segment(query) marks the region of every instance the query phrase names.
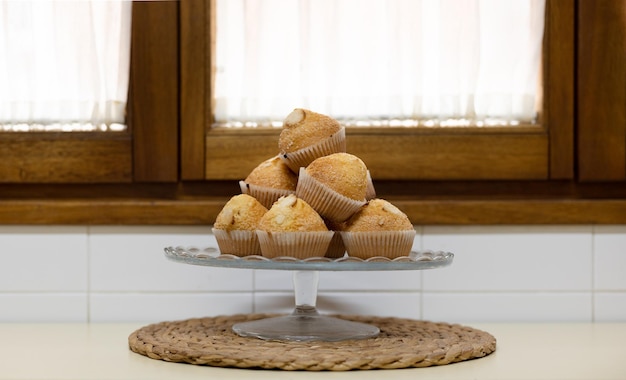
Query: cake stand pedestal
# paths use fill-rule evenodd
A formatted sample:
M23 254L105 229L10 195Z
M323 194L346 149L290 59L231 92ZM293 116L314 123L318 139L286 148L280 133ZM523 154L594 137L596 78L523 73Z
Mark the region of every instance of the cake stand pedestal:
M295 302L295 309L290 315L263 319L256 321L238 323L233 326L233 331L242 336L250 336L268 340L282 340L305 341L319 340L326 341L340 341L350 339L363 339L377 336L380 331L378 327L363 323L349 321L320 314L316 308L317 287L319 278L319 271L295 271L293 275Z
M239 335L245 337L254 337L266 340L291 341L338 341L376 337L380 331L378 327L364 323L350 321L320 314L316 307L317 292L319 280L319 271L370 271L393 270L417 270L444 267L452 263L454 255L448 252L435 252L429 251L413 252L408 256L392 259L377 257L366 260L348 257L338 259L320 258L312 258L303 260L287 257L269 259L259 256L238 257L231 255L221 255L216 248L197 249L199 248L169 247L165 249L166 257L171 260L188 264L221 267L260 269L293 270L295 309L289 315L233 324L232 330Z

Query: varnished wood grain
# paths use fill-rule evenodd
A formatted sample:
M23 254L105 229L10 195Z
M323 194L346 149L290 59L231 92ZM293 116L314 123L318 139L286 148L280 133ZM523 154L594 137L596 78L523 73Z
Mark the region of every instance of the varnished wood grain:
M391 201L407 213L413 223L418 225L437 224L461 225L466 224L626 224L626 183L578 183L574 181L386 181L375 180L377 195ZM0 224L47 224L196 225L211 225L227 200L240 192L236 181L222 181L214 182L192 181L184 183L74 184L50 184L46 185L28 184L0 184Z
M550 141L550 179L574 179L574 110L575 96L574 92L575 42L575 0L547 0L546 5L546 13L544 34L543 67L543 112L541 120L549 131Z
M358 156L364 161L371 173L373 179L409 179L432 180L444 179L448 180L471 179L477 180L496 179L547 179L548 149L548 142L546 134L500 134L496 135L482 134L459 134L449 135L382 135L378 136L350 134L348 140L348 151Z
M178 180L179 88L178 47L178 2L170 1L149 2L139 1L133 3L131 55L131 101L129 107L129 122L133 135L133 179L138 182L172 182Z
M406 213L414 224L459 224L463 225L500 224L516 225L533 224L621 224L626 223L626 201L622 200L510 200L477 201L449 200L451 201L396 201L395 204Z
M390 200L406 213L414 225L481 225L567 224L626 224L626 200L481 200L457 200L439 201L397 200L391 198ZM48 224L93 225L125 224L148 225L211 225L228 198L177 201L171 200L64 200L56 201L44 200L10 201L0 200L0 224Z
M221 132L216 130L207 131L205 151L206 152L205 177L211 180L238 180L243 179L259 164L265 160L278 154L278 137L281 130L271 129L267 130L252 131L244 134L239 134L228 131Z
M67 132L63 133L0 133L0 182L5 183L85 183L128 182L132 180L131 166L132 148L130 138L127 133L88 133Z
M596 1L578 0L578 54L577 79L578 155L579 178L583 181L626 181L626 0L600 0Z
M180 139L181 180L204 180L204 148L204 130L210 119L209 99L211 98L210 71L211 66L210 59L211 50L210 45L210 22L207 22L208 15L209 1L203 0L182 0L180 4L180 56L181 72Z
M481 129L476 129L476 134L469 131L455 133L438 132L428 133L374 133L356 128L347 130L347 151L360 157L365 163L375 179L525 179L548 179L548 137L541 129L524 133L505 133L491 134ZM243 179L262 161L279 153L277 145L279 130L267 130L249 134L221 133L214 131L206 136L206 177L210 179Z
M364 156L372 168L379 195L397 204L416 225L441 224L626 224L626 182L619 182L620 162L625 162L621 150L626 142L619 121L623 119L624 104L623 65L619 66L624 46L615 22L625 24L624 0L578 1L579 23L589 26L576 31L579 66L576 75L578 79L578 146L583 154L574 157L586 182L570 180L571 163L567 158L571 136L559 129L570 124L571 85L568 62L571 47L566 37L572 28L570 0L548 0L547 34L552 42L556 34L566 39L548 43L546 48L558 55L546 57L546 102L541 127L519 127L516 133L500 128L475 130L467 135L461 130L385 130L385 139L377 128L348 132L348 151ZM134 25L146 35L133 34L133 67L154 66L138 76L137 68L133 68L131 83L139 105L129 107L131 132L140 131L135 146L135 169L139 183L130 183L132 144L128 136L114 142L114 149L107 151L95 145L78 153L79 139L55 147L26 143L18 137L0 138L0 224L35 224L210 225L227 200L238 191L236 180L241 179L263 159L277 153L278 130L221 132L210 129L210 115L204 115L204 128L199 141L207 153L190 173L207 164L201 175L226 181L152 182L165 180L156 168L168 157L164 172L171 180L172 167L178 167L178 153L165 155L155 147L164 141L174 144L160 128L178 116L178 107L172 112L173 97L161 91L173 88L177 76L172 74L173 58L192 71L199 62L185 61L176 53L178 32L163 36L177 17L175 1L163 6L155 2L159 11L148 10L135 18ZM181 24L181 50L190 50L200 42L196 40L198 23L195 12L201 4L195 0L181 5ZM11 163L34 170L33 174L17 176ZM181 109L195 108L197 100L181 96ZM105 182L119 182L103 185L93 185L93 173L100 173ZM190 114L190 127L198 135L199 116ZM153 32L166 38L156 44L148 43ZM483 157L483 164L468 163L471 157ZM422 181L402 181L403 176L415 176ZM165 49L170 52L164 57L153 50ZM447 139L456 139L449 145L439 145ZM64 168L60 163L66 160L74 161ZM444 171L438 172L434 164L441 164ZM34 161L22 161L31 153ZM613 182L594 182L600 177ZM419 145L408 145L412 138ZM404 153L409 159L401 164ZM194 85L187 76L187 86ZM493 136L508 136L503 140Z

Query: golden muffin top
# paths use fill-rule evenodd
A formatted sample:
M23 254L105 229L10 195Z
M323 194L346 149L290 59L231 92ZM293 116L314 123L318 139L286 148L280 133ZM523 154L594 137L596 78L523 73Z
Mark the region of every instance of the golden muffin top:
M336 153L318 158L309 164L306 169L307 174L322 183L328 186L335 191L349 198L359 201L365 201L368 180L367 175L367 167L360 158L348 153Z
M266 214L268 210L252 196L244 194L240 194L232 197L225 205L217 216L213 227L218 229L229 230L256 230L259 222L264 214Z
M261 163L245 178L245 183L277 189L291 190L295 191L298 178L280 158L279 156L275 156Z
M372 199L365 205L347 221L344 226L344 231L353 232L391 231L398 231L411 230L414 228L408 217L404 213L391 203L383 199Z
M308 203L292 194L293 195L283 196L277 200L259 222L258 229L270 232L295 232L318 231L328 231L328 230L322 218Z
M341 129L340 123L331 117L308 110L300 108L296 108L283 120L283 127L279 137L278 146L281 153L289 153L313 145L330 137Z

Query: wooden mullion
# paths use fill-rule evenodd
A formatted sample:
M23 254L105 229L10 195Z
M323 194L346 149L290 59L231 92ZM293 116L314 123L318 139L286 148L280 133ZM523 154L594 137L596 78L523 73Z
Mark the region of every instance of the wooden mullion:
M574 179L574 96L575 22L575 0L547 0L546 5L546 15L544 33L543 72L543 120L549 132L550 140L550 179Z
M176 182L178 177L179 75L178 52L178 2L166 1L149 2L137 1L133 3L132 21L131 68L132 108L129 112L129 122L133 135L133 174L135 182Z
M584 181L626 181L626 23L626 0L602 0L596 1L578 0L577 64L577 119L579 180Z
M180 40L181 78L181 126L180 146L181 174L181 180L204 180L204 148L204 133L210 111L207 107L207 98L210 98L210 88L208 84L210 73L210 39L207 22L209 2L202 0L182 0L180 4L180 25L181 31Z

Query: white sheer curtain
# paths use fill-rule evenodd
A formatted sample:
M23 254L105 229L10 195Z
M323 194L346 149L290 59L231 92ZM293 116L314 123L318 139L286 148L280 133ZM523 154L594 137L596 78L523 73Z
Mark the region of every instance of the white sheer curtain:
M304 107L340 118L363 120L420 119L425 125L466 124L514 124L520 122L532 122L535 117L544 17L544 0L217 0L216 80L215 85L217 122L251 121L262 123L282 120L294 107Z
M131 7L131 1L0 1L0 130L83 130L124 129L129 74Z

